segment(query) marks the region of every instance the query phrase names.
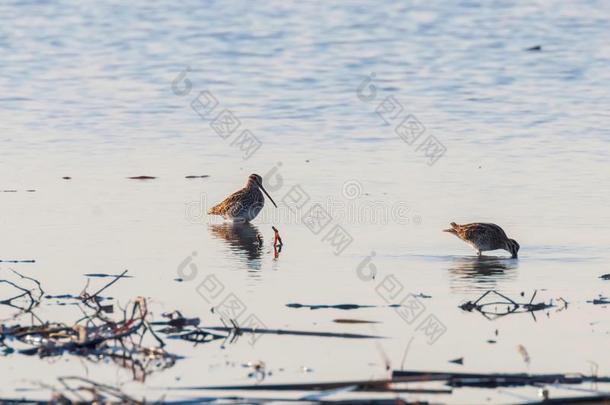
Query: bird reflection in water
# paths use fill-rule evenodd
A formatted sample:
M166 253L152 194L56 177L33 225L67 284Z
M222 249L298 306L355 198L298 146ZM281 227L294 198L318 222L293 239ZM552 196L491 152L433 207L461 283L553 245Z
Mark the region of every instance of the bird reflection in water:
M261 266L261 256L263 248L262 240L262 236L257 227L249 223L232 223L229 222L220 224L213 224L209 226L210 231L216 238L224 240L228 245L231 251L237 254L239 257L244 259L249 268L256 270L260 270Z
M451 277L452 289L458 291L468 291L485 290L497 288L498 284L515 278L518 265L518 261L514 259L497 257L483 256L476 256L472 257L459 257L454 259L450 264L449 270Z

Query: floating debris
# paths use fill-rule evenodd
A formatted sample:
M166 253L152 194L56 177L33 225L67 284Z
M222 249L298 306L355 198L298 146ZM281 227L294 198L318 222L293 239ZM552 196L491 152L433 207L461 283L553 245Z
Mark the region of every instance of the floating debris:
M542 46L540 45L535 45L537 46L533 46L526 49L526 51L534 52L538 52L542 51Z
M404 387L404 383L419 383L423 378L396 377L391 379L371 380L352 380L336 382L300 383L268 384L245 385L225 386L182 387L173 389L188 390L233 390L256 391L322 391L337 390L347 388L352 392L389 392L433 394L452 394L452 389L425 389ZM307 396L305 400L313 401L313 397ZM396 404L396 399L392 399L391 403ZM376 401L370 402L365 403L380 403Z
M119 388L95 382L86 378L74 376L68 376L64 377L58 377L59 386L52 386L45 384L44 388L53 391L49 401L29 400L23 398L13 399L8 399L4 398L0 399L1 403L40 403L67 404L132 404L137 405L147 403L144 399L139 400L127 395Z
M364 308L370 308L387 307L394 308L401 306L398 304L393 304L385 306L368 305L350 304L323 305L312 305L296 303L290 303L285 305L290 308L308 308L312 310L323 309L329 309L352 310Z
M43 297L46 299L59 299L63 300L68 299L80 299L80 296L76 296L71 294L66 294L54 295L48 294Z
M66 300L75 300L80 301L82 300L82 296L78 295L67 294L63 294L55 295L48 294L43 297L46 299ZM95 297L96 301L99 302L106 300L111 300L114 298L110 297L106 297L100 296L99 295Z
M428 381L437 381L442 382L451 387L471 387L490 388L505 387L528 386L535 386L541 384L581 384L589 382L610 382L610 377L588 376L577 373L573 374L537 374L515 373L478 373L444 372L412 371L397 370L392 373L393 378L403 378L421 382Z
M557 309L557 313L558 312L568 309L568 306L569 304L564 298L560 297L556 299L558 300L557 301L563 304L563 307Z
M356 319L350 319L338 318L340 319L335 319L332 321L336 323L347 324L373 324L380 323L377 321L362 320Z
M191 179L202 178L207 178L211 176L209 175L189 175L184 177L187 179Z
M598 278L605 280L610 280L610 273L602 275Z
M610 300L606 297L605 297L600 294L597 299L596 297L595 299L586 301L587 303L591 303L595 305L603 305L610 304Z
M65 180L69 180L72 178L68 176L64 176L64 177L61 178Z
M216 334L206 331L199 329L183 333L174 334L167 337L170 339L177 339L186 341L198 344L208 343L220 339L226 339L228 336Z
M266 366L263 361L258 361L253 363L251 362L242 365L242 367L250 368L252 371L248 375L249 378L255 378L259 382L263 381L267 375Z
M12 189L9 189L5 190L1 190L1 192L8 193L15 193L19 191L20 190ZM36 190L34 189L28 189L23 191L27 192L36 192Z
M124 278L128 270L123 271L120 275L115 276L113 280L100 289L92 295L89 295L86 291L88 284L87 282L87 285L81 294L81 297L83 297L83 302L87 304L87 301L92 300L92 299L97 302L97 298L99 294L111 286L115 283L122 278Z
M171 367L179 357L164 351L165 344L150 326L149 315L146 298L138 297L121 309L119 318L109 318L108 314L114 314L115 303L102 304L103 299L100 294L119 280L125 277L126 270L92 294L86 292L89 281L78 297L69 294L57 295L46 295L38 281L12 270L21 279L20 283L7 279L1 279L0 283L7 284L20 292L7 299L0 301L0 305L8 306L17 310L10 320L21 318L30 319L30 325L1 322L0 327L0 348L5 353L16 353L29 356L50 357L57 357L69 354L83 358L94 363L112 362L131 371L135 381L143 381L151 373ZM60 304L69 304L64 301L70 299L70 304L79 306L82 316L72 323L65 323L42 319L34 313L44 299L53 299L60 300ZM145 345L146 340L155 341L155 345Z
M500 387L538 387L543 384L556 384L577 385L592 382L609 382L610 378L575 374L485 374L415 371L394 371L392 379L362 380L349 380L334 382L267 384L261 384L257 381L249 385L221 386L206 386L166 387L170 391L213 390L244 391L255 392L266 391L279 393L293 391L304 391L309 393L295 400L301 402L311 402L337 404L416 405L431 404L420 399L409 401L401 397L384 399L377 397L370 398L359 396L358 398L325 400L327 396L350 392L369 393L401 393L449 395L453 393L455 388L466 387L493 389ZM61 387L44 387L53 391L52 403L82 403L143 404L148 402L128 396L119 388L97 383L82 377L60 377ZM260 397L249 397L241 395L215 396L207 396L185 400L165 401L163 397L155 403L167 403L171 405L214 402L231 403L263 403L270 402L293 403L296 397L271 397L267 393L262 401ZM556 397L540 403L604 403L610 399L610 395L596 390L587 396ZM40 403L40 400L30 401L23 398L14 399L2 398L2 402L15 403ZM245 367L267 367L262 361ZM434 384L434 387L426 388L425 383ZM444 383L445 387L437 388L438 383Z
M275 329L257 328L246 328L235 325L231 327L227 326L207 326L201 329L216 331L230 332L235 338L245 333L256 335L258 334L263 335L267 335L271 334L280 335L307 336L312 337L342 338L347 339L382 339L382 336L347 333L325 332L306 331L298 330Z
M535 303L533 302L537 292L536 289L528 303L518 303L506 296L495 290L489 290L474 301L469 301L459 306L462 310L470 312L474 310L479 312L489 319L496 318L510 314L523 313L532 313L554 307L552 300L548 303L543 302ZM500 301L495 301L479 303L489 295L494 295L503 299ZM494 309L487 309L491 307Z
M139 180L152 180L158 178L153 176L148 176L143 175L139 176L127 177L128 179Z
M454 359L453 360L449 360L449 363L455 363L453 364L463 365L464 361L464 358L462 357Z
M160 325L169 326L174 329L171 331L179 331L183 330L186 326L197 326L200 324L200 320L198 317L194 318L187 318L183 317L179 311L175 311L170 313L163 313L161 317L168 319L167 321L159 321L151 322L151 325Z
M517 346L517 350L519 354L520 354L524 362L528 365L530 364L530 360L531 360L528 352L524 346L520 344L520 345Z
M126 271L120 275L113 274L97 273L88 273L84 274L84 276L94 278L130 278L133 276L126 275Z
M11 317L15 319L24 314L30 314L34 317L33 310L40 305L40 301L44 294L44 292L39 281L30 277L25 276L11 268L12 273L20 278L20 281L26 280L34 285L30 288L20 285L17 281L13 281L6 279L0 279L0 284L6 284L16 290L16 295L0 301L0 305L8 306L19 311ZM3 331L5 330L5 324L0 324L0 347L8 348L4 342L5 338ZM17 300L17 304L13 303Z
M36 261L32 259L29 259L25 260L0 260L0 263L35 263Z

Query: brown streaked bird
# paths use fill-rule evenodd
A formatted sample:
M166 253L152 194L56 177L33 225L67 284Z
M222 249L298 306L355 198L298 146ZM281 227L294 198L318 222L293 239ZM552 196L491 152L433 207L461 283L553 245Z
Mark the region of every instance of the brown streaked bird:
M513 239L508 238L506 234L500 226L490 223L472 223L461 225L451 222L451 228L442 230L453 234L475 248L478 256L481 256L481 252L499 249L503 249L509 252L512 258L517 258L520 245Z
M264 206L264 200L263 191L277 209L276 204L262 185L262 177L257 174L251 174L248 178L245 187L233 193L224 200L210 209L207 214L223 216L225 219L229 219L238 222L248 222L255 218Z

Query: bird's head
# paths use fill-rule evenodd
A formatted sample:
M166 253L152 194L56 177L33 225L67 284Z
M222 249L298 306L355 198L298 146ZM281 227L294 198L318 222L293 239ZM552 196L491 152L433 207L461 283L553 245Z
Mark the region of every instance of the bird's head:
M248 177L247 186L252 187L256 187L262 190L277 209L277 205L265 189L263 185L263 180L261 176L257 174L252 174Z
M261 176L257 174L251 174L250 176L249 174L247 181L247 185L256 185L258 188L261 184L262 186L262 181L263 181Z
M511 253L511 257L513 258L517 258L520 247L519 243L516 240L512 239L508 239L506 245L506 249Z

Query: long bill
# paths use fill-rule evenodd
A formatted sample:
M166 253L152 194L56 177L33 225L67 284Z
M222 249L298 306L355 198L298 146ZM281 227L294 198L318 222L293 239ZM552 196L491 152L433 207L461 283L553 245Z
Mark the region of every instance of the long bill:
M270 200L276 208L278 208L277 205L265 189L262 184L259 184L259 186L261 189Z

